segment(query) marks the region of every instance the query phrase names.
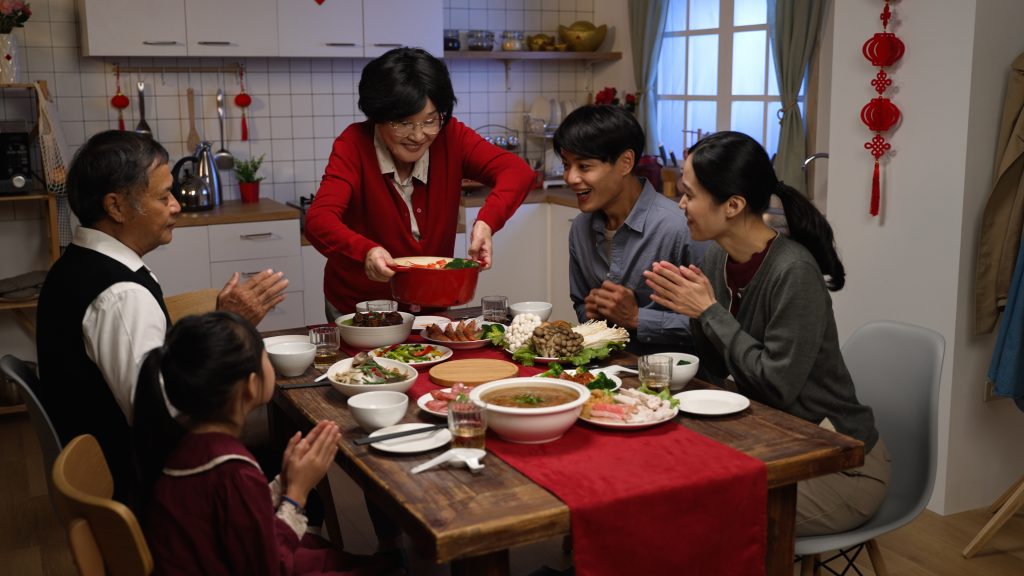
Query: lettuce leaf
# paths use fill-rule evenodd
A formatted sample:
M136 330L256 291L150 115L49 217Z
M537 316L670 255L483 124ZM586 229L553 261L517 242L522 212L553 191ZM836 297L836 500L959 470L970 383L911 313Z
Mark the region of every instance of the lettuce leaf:
M492 345L502 347L504 346L505 338L505 326L501 324L495 323L486 325L483 334L483 338L489 340Z
M537 355L530 349L529 345L524 345L514 351L512 357L513 361L518 362L525 366L534 366L534 360Z
M595 360L603 359L616 350L624 348L625 344L620 342L610 342L599 347L587 348L583 348L576 354L572 356L560 358L563 361L570 362L576 366L583 366Z

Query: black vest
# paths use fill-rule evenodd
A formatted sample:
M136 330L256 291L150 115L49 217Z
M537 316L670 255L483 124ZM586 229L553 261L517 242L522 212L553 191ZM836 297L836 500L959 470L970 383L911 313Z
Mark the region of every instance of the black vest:
M137 490L138 479L133 457L130 429L128 422L99 369L88 357L85 351L81 323L88 306L105 290L115 283L130 282L142 285L152 293L163 311L169 328L171 323L163 299L161 288L146 269L132 270L115 260L98 252L72 244L49 271L40 295L37 312L37 350L41 383L38 395L56 429L61 442L65 445L76 436L87 433L97 437L113 477L117 499L132 506Z

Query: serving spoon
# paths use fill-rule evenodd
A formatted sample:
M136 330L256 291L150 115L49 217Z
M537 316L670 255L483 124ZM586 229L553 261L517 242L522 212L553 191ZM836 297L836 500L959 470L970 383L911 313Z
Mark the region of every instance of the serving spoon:
M139 101L139 110L140 118L135 130L138 133L147 135L151 135L152 131L145 118L144 89L145 85L143 81L138 81L137 85Z
M216 98L219 121L220 132L221 148L215 153L214 158L215 163L218 169L223 170L230 170L234 167L235 161L231 153L226 149L224 135L224 124L225 120L224 101L225 98L223 89L218 89Z

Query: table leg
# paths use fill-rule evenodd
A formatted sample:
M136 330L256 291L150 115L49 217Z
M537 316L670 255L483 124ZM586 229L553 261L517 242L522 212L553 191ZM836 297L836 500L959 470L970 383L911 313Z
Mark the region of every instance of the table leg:
M510 575L509 556L508 549L474 557L451 561L451 572L452 576L506 576Z
M765 564L767 576L790 576L793 571L796 505L797 488L796 483L769 489L767 500L767 515L768 519L766 559Z

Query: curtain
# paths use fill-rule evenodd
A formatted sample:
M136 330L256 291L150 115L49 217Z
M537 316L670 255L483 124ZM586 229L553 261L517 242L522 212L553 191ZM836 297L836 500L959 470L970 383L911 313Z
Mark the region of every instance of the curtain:
M668 1L656 0L630 0L628 6L631 44L636 85L641 94L638 112L638 119L645 132L647 139L645 148L648 152L657 150L658 135L657 130L657 108L655 100L658 61L660 56L663 35L668 12Z
M806 191L805 175L802 170L802 163L806 156L806 138L803 119L796 101L816 43L823 9L821 0L768 0L768 28L773 51L777 80L783 108L777 154L775 160L775 169L779 178L802 192Z

